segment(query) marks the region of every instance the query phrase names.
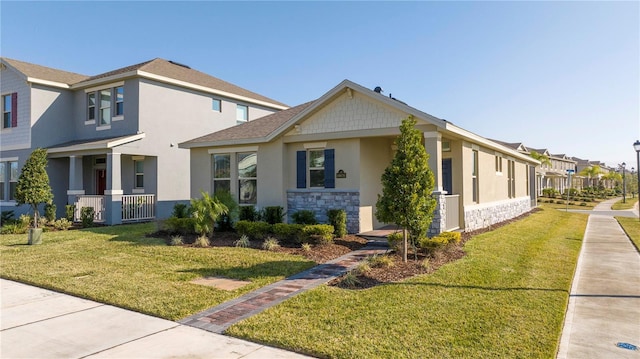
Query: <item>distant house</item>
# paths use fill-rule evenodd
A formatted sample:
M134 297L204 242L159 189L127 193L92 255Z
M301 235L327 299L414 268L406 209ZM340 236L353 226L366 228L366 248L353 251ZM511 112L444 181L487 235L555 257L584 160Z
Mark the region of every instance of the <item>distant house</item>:
M0 203L3 210L26 211L15 207L15 185L20 169L32 150L39 147L47 148L49 156L48 172L59 217L63 215L66 204L75 204L78 217L81 207L92 206L96 211L95 219L109 224L168 216L176 202L190 199L189 152L178 148L177 144L202 134L234 126L288 108L283 104L175 62L156 59L93 76L81 75L2 57L0 61L3 122L0 132Z
M439 202L430 234L457 229L474 230L517 216L530 210L536 204L534 168L539 162L522 153L482 137L381 94L345 80L316 100L234 127L218 131L181 143L178 147L191 149L191 196L198 196L200 191L231 190L241 205L268 206L283 206L289 215L301 209L313 210L320 221L326 221L326 209L341 208L347 211L348 232L353 233L364 232L386 226L375 218L377 195L382 193L381 176L385 168L391 163L395 149L394 140L399 134L399 125L407 116L412 115L419 121L417 127L423 134L425 147L430 156L429 164L435 175L436 189L433 195Z

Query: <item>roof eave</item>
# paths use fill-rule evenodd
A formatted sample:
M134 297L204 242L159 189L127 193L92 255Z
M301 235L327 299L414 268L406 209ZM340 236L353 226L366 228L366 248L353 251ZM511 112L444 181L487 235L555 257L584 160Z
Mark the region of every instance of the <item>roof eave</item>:
M242 139L228 140L195 142L189 141L183 142L178 144L178 148L186 149L199 148L224 147L243 145L247 145L265 143L271 142L265 137L257 137L259 138Z

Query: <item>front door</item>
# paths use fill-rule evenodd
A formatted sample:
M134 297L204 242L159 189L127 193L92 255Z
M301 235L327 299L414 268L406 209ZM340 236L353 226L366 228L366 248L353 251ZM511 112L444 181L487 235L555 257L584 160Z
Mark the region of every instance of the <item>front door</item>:
M97 169L95 173L95 177L96 193L98 195L104 195L104 194L106 187L106 169Z
M442 176L443 190L447 192L447 194L453 194L452 191L452 158L442 159Z

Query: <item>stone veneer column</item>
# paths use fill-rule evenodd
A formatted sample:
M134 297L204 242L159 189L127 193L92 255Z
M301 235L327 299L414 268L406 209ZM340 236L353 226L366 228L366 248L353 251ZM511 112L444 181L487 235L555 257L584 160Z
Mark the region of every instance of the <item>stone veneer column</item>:
M445 231L446 227L446 203L445 199L446 191L434 191L432 195L436 201L436 207L434 211L433 218L432 222L427 233L429 237L435 236Z

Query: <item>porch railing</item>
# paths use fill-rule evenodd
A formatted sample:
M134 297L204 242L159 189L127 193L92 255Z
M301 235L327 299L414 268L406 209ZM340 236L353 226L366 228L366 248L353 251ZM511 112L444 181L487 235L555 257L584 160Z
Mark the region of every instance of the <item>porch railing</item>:
M446 231L454 230L460 228L459 211L459 207L460 195L445 195L445 207L446 211L445 228Z
M125 222L146 220L155 219L155 194L146 194L144 195L122 195L122 221Z
M82 208L87 207L92 207L94 210L94 222L104 222L105 218L105 203L104 196L98 195L81 195L76 197L75 210L74 217L74 221L78 222L81 221L81 214Z

